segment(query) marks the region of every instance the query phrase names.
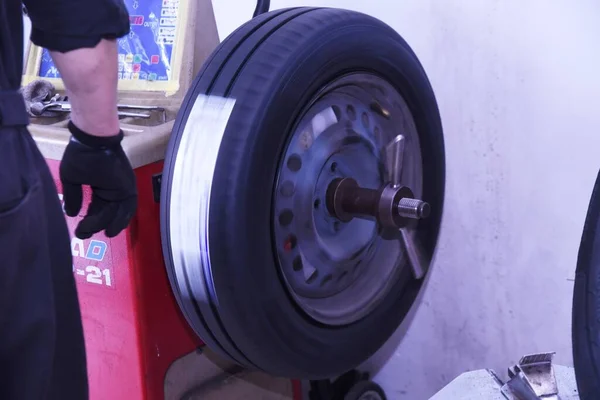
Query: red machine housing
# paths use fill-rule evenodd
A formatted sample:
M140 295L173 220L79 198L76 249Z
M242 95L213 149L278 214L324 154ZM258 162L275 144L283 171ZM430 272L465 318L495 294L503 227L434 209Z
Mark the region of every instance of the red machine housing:
M169 368L175 361L204 345L193 332L182 315L171 290L163 259L161 244L159 204L154 200L152 177L162 171L163 165L162 161L135 168L139 197L138 210L129 227L115 238L107 238L102 232L85 241L74 237L74 230L86 211L91 199L91 190L84 186L84 206L79 216L67 219L70 234L73 259L73 271L76 281L81 309L86 345L90 400L163 400L165 377ZM59 177L59 161L46 159L53 177L62 203L62 187ZM300 381L293 381L293 399L299 400L303 398Z
M133 400L159 400L164 398L164 383L167 370L174 361L189 353L202 344L188 326L177 305L171 290L163 260L160 235L159 204L154 201L152 182L152 175L162 172L162 162L158 162L135 169L139 194L139 204L137 213L129 227L115 238L110 239L101 233L83 241L74 237L73 233L77 224L85 213L91 197L90 188L84 188L84 208L78 217L67 218L70 233L73 258L73 272L76 279L82 315L86 343L90 396L92 400L122 399ZM61 199L62 188L59 178L59 161L47 160Z

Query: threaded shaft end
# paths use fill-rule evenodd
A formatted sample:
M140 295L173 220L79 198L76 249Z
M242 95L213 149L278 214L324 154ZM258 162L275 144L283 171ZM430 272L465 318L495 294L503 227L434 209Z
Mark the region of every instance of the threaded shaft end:
M426 218L430 215L430 205L426 202L417 199L407 198L402 198L398 204L397 208L399 216L407 218L417 219Z

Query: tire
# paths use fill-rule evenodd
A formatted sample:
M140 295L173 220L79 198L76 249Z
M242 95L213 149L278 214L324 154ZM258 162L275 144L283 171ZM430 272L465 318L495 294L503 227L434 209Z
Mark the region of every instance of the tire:
M344 400L386 400L385 394L382 388L377 384L371 381L366 380L357 382L348 392L344 397Z
M572 317L572 333L574 365L579 394L581 400L590 400L598 398L600 391L600 233L600 173L596 181L590 201L582 236L578 257L574 289Z
M199 73L187 95L175 123L166 154L161 197L161 217L163 250L170 281L181 309L190 325L205 343L221 355L249 368L257 368L276 376L312 380L338 376L365 361L387 340L405 318L423 284L423 280L399 279L373 312L356 322L342 326L328 326L309 317L294 302L282 280L273 246L272 195L283 151L303 108L320 89L341 75L354 71L368 71L384 78L398 90L407 102L416 125L421 145L423 169L423 196L431 205L431 217L419 224L419 238L425 252L431 257L436 247L444 197L445 165L442 127L434 94L426 75L415 54L397 33L377 19L352 11L323 8L294 8L272 11L253 19L231 34L215 51ZM176 222L171 219L171 209L175 164L181 155L180 142L198 95L213 95L235 99L236 103L220 143L212 180L208 229L210 266L209 271L182 271L177 265L169 230Z

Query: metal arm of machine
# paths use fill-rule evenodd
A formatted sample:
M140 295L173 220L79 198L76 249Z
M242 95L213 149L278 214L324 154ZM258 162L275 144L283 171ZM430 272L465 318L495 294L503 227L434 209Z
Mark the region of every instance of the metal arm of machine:
M257 3L253 16L253 18L258 16L269 11L270 5L270 0L258 0Z

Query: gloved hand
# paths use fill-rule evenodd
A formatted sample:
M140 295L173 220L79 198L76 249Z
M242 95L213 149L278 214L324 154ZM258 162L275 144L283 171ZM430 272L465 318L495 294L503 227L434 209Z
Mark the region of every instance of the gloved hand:
M60 177L63 188L64 209L67 215L72 217L78 215L82 206L82 185L89 185L92 190L92 199L87 214L76 228L75 235L81 239L87 239L96 233L104 230L107 237L114 237L127 227L137 208L137 192L135 176L131 165L121 146L123 135L121 130L118 135L109 137L100 137L87 134L69 122L69 127L72 137L64 153L60 167Z

